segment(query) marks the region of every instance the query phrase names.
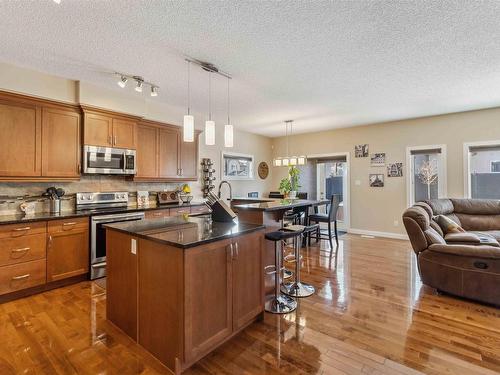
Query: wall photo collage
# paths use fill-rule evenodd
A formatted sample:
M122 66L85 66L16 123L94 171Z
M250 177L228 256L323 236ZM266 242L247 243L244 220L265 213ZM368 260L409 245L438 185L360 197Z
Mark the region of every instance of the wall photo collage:
M388 178L403 177L403 162L396 162L386 163L386 153L383 152L369 153L369 145L367 144L354 145L354 153L356 158L370 158L370 166L377 168L386 168ZM378 173L369 173L369 187L384 187L384 173L376 172Z

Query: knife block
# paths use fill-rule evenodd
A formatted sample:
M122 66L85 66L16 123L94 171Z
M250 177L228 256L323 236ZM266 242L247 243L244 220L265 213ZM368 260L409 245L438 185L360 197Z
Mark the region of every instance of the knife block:
M229 222L233 221L236 217L237 216L233 210L223 202L219 200L212 205L211 204L212 214L212 220L216 222Z

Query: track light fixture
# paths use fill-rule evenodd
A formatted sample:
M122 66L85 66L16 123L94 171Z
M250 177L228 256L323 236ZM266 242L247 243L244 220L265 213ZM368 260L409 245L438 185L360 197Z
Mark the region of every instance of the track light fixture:
M116 72L115 71L114 75L119 77L117 83L121 88L125 88L129 80L135 81L136 85L134 89L141 94L143 91L143 86L150 86L150 96L154 97L158 97L160 87L154 83L145 81L143 77L139 76L134 76L122 73Z

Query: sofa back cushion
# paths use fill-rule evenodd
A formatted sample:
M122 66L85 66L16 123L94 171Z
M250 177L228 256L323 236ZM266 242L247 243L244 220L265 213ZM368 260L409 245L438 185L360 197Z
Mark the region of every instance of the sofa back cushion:
M449 199L452 203L454 208L453 212L456 214L483 215L500 215L500 200L484 199Z
M464 229L470 231L485 231L496 230L500 229L500 215L479 215L461 214L457 214L461 224Z

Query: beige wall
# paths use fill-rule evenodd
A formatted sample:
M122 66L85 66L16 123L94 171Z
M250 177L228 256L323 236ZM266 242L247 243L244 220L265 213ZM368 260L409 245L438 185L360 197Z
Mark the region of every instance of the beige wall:
M145 95L135 97L119 91L83 82L78 82L6 64L0 62L0 90L9 91L51 99L74 103L80 103L109 109L140 116L149 119L180 125L184 109L173 107L157 101L147 100ZM200 137L200 145L199 154L200 158L212 158L215 162L217 185L220 179L220 164L221 154L223 150L255 155L256 167L260 161L270 162L272 152L270 138L235 130L234 139L234 147L226 150L223 145L223 124L217 124L216 146L204 146L204 137ZM81 181L55 184L63 187L70 192L94 190L123 190L134 191L141 189L154 191L174 188L178 184L150 183L134 183L119 177L93 177L83 176ZM257 175L253 181L232 181L234 195L245 195L251 191L258 191L260 195L268 193L272 182L271 176L262 181ZM32 194L43 191L50 184L40 183L0 183L1 195L22 195L28 193ZM191 183L196 199L201 197L201 182ZM194 113L196 121L196 127L202 129L204 113Z
M447 144L447 188L449 197L463 197L464 192L463 165L463 143L468 142L500 139L500 108L489 109L385 123L314 133L295 135L290 140L290 152L309 155L342 152L349 152L351 163L350 171L351 199L351 228L362 230L403 234L404 230L401 221L401 215L406 207L407 198L406 185L406 146ZM370 152L386 152L387 162L403 162L405 175L401 178L385 178L385 188L369 188L367 176L371 173L386 173L384 168L370 167L369 158L354 158L354 145L368 143ZM273 156L283 155L286 146L284 136L273 140ZM278 186L279 181L287 171L283 168L274 167L273 186ZM360 187L355 184L356 180L361 182ZM398 225L394 226L394 221L398 221Z

